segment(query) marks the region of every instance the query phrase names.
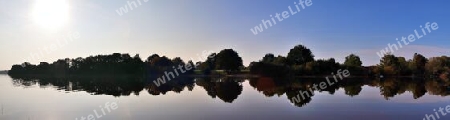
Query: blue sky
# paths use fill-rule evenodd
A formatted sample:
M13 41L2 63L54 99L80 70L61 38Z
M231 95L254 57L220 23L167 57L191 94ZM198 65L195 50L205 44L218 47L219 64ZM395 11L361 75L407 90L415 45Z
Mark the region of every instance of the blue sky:
M270 19L270 15L288 10L288 6L294 7L295 0L273 0L253 1L231 0L150 0L135 8L122 16L118 15L116 10L127 5L127 1L117 0L78 0L66 1L67 12L61 12L68 16L64 24L55 28L50 28L36 21L36 16L33 16L37 4L45 0L15 0L11 1L0 1L0 54L4 56L0 63L0 69L9 69L11 65L21 63L32 54L37 54L39 50L74 32L78 32L80 38L72 41L52 52L43 54L40 58L28 61L35 63L42 61L50 62L60 58L86 57L90 55L120 53L140 54L143 59L154 53L167 56L172 58L179 56L186 60L191 58L196 62L204 51L211 51L218 52L222 49L229 48L235 49L243 59L245 64L261 59L267 52L285 56L291 48L299 44L304 44L312 50L317 59L333 57L342 62L345 56L351 53L361 56L364 65L372 65L380 62L376 52L386 47L390 43L396 43L395 39L412 34L427 22L435 22L439 24L439 29L401 49L393 54L410 58L416 52L422 53L427 57L442 55L448 55L450 44L446 33L450 32L450 13L448 9L449 1L437 0L433 1L405 0L392 1L386 0L346 0L342 1L320 0L312 0L313 5L265 30L258 35L254 35L250 30L261 23L261 19ZM54 7L54 11L62 11L60 7ZM60 5L50 1L48 4ZM52 18L58 19L61 17L53 16Z

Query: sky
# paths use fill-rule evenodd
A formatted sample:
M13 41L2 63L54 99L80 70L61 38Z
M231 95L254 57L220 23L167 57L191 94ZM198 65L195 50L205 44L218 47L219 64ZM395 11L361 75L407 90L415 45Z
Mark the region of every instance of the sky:
M0 61L0 70L10 69L12 64L18 64L28 61L37 65L40 61L51 62L64 58L87 57L91 55L121 53L139 54L143 60L152 54L164 55L170 58L179 57L185 60L199 61L204 59L203 54L231 48L238 52L247 67L250 62L259 60L267 53L286 56L290 49L297 45L302 44L311 49L316 59L322 59L333 58L342 63L347 55L353 53L360 56L364 65L374 65L379 63L379 56L375 53L385 48L391 43L397 43L396 38L406 37L418 30L428 22L438 24L439 28L423 37L393 52L393 54L410 58L417 52L427 57L449 55L450 43L447 36L450 31L450 12L448 8L450 1L438 0L430 1L408 0L344 0L340 1L324 0L312 0L312 5L306 7L296 14L285 19L255 35L250 29L261 24L263 20L271 19L270 15L275 15L284 11L289 11L289 6L295 9L294 1L299 4L299 0L263 0L259 1L227 0L144 0L128 0L8 0L2 0L0 4L0 53L3 57ZM128 5L129 11L120 15L117 10ZM132 5L133 11L127 3L137 2L136 6Z

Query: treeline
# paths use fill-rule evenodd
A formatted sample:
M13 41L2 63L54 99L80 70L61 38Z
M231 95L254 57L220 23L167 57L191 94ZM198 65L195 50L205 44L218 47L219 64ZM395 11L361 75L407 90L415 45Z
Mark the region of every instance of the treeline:
M194 74L194 70L197 68L205 73L209 73L213 70L224 70L227 72L238 72L243 66L241 57L239 57L238 53L231 49L225 49L217 53L213 53L203 62L198 62L195 64L191 61L185 62L179 56L172 59L165 56L160 56L157 54L153 54L143 61L138 54L132 57L128 54L115 53L110 55L100 55L83 58L79 57L74 59L60 59L52 63L42 62L40 64L36 65L26 62L19 65L13 65L8 74L13 75L47 75L56 76L79 75L148 75L155 76L163 74L166 71L171 71L187 64L194 66L194 68L183 73L185 75Z
M138 54L132 57L128 54L115 53L110 55L102 55L92 56L84 58L78 57L80 58L71 59L67 58L58 60L52 63L42 62L40 64L36 65L26 62L20 65L13 65L11 69L8 74L13 75L53 75L57 76L72 75L87 75L91 74L100 75L120 74L137 75L141 75L145 73L158 73L155 71L162 71L173 68L171 67L180 64L186 64L179 58L170 59L164 56L160 57L159 55L155 54L148 57L146 61L142 61L142 60Z
M438 77L444 79L448 79L450 74L450 57L445 56L437 57L432 57L428 59L423 56L420 54L415 53L413 57L413 59L407 60L403 57L397 57L391 54L387 54L380 60L380 64L375 67L374 67L373 71L376 73L380 73L386 75L396 76L413 75L428 75L434 77Z
M145 83L143 77L88 77L66 78L56 78L50 77L44 78L27 77L23 78L13 78L14 85L26 87L37 85L44 89L49 86L58 88L58 90L71 91L85 91L93 95L112 95L117 97L122 96L138 95L147 93L154 96L167 95L169 92L178 93L193 91L196 87L204 90L212 98L218 98L225 102L230 103L234 102L242 93L244 84L247 78L225 77L209 77L193 78L187 77L174 79L160 86L153 84ZM361 91L367 87L379 89L380 95L387 100L397 97L406 93L414 99L418 99L422 97L428 92L428 95L449 96L448 88L450 81L444 81L436 79L410 78L388 78L381 80L366 78L349 78L345 80L338 82L324 89L318 89L314 91L332 95L342 90L345 95L352 97L360 95ZM285 98L298 107L302 107L314 100L314 95L307 96L299 102L292 98L304 93L299 93L302 91L309 91L310 86L317 85L322 82L327 82L322 78L298 78L291 80L267 77L249 78L248 84L260 93L267 97L277 97L285 95Z
M241 57L239 56L237 52L231 49L225 49L217 53L211 53L204 62L197 62L198 68L196 68L200 71L202 71L202 74L207 75L213 74L213 70L224 70L226 73L231 74L237 73L244 69L243 61Z
M398 57L388 53L382 57L379 64L374 66L363 66L359 56L351 54L346 57L344 63L336 62L335 58L323 59L315 59L311 50L302 45L297 45L288 52L287 56L267 54L258 62L252 62L248 68L244 67L242 59L237 52L231 49L225 49L217 53L212 53L207 57L205 61L196 62L190 61L186 62L178 57L171 59L165 56L161 56L154 54L148 57L143 61L138 54L132 57L128 54L122 54L116 53L109 55L101 55L72 59L67 58L58 60L52 63L42 62L38 65L34 65L27 62L19 65L13 65L8 74L13 75L52 75L56 76L77 75L119 75L123 74L138 75L160 75L167 71L171 71L187 64L195 67L183 74L189 75L196 73L195 70L200 72L198 74L208 75L213 74L218 70L222 70L227 74L239 74L241 70L249 70L251 74L255 74L263 76L274 77L305 76L316 76L329 75L339 69L346 69L350 71L352 76L426 76L439 77L444 79L448 79L450 75L450 57L444 56L427 59L421 54L414 54L413 59L408 60L403 57Z
M302 45L297 45L288 52L287 56L282 56L280 55L276 56L271 53L266 54L259 62L252 62L249 67L252 74L258 74L263 76L274 77L297 76L308 76L329 75L333 72L335 72L339 69L348 69L352 75L368 75L369 71L363 67L359 56L352 54L346 57L344 64L340 64L333 58L325 59L321 59L315 60L312 51L306 47Z
M313 54L310 49L302 45L297 45L289 51L286 57L280 55L276 56L270 53L265 55L259 62L252 62L249 67L252 74L258 74L271 77L290 76L305 76L328 75L340 69L348 69L353 76L371 76L369 77L378 76L424 76L429 75L433 77L439 77L444 79L448 79L450 74L450 57L445 56L439 57L435 57L428 59L421 54L415 53L412 59L407 60L403 57L397 57L390 53L386 54L381 58L380 63L374 66L363 66L359 56L352 54L346 57L344 63L337 63L334 58L315 60Z

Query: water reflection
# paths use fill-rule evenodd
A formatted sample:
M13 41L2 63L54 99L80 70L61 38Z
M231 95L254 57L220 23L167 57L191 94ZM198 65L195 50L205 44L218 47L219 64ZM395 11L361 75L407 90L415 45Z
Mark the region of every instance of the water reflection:
M209 96L213 97L211 98L215 98L217 97L225 102L230 103L231 103L238 98L238 96L242 93L243 89L243 87L241 83L245 80L241 78L198 78L196 82L197 85L200 86L206 90Z
M26 87L36 85L43 87L56 87L60 90L69 91L85 91L93 95L111 95L116 97L134 95L138 96L140 92L145 90L151 95L156 96L165 95L169 92L179 93L185 90L191 91L196 87L201 88L206 91L211 98L218 98L226 103L233 103L243 92L243 85L244 81L248 80L251 87L252 87L260 93L267 97L280 97L285 95L286 99L298 107L302 107L311 102L314 98L314 94L299 102L292 101L292 98L300 94L300 91L307 91L314 84L318 84L326 79L320 78L298 78L291 80L264 77L254 78L235 78L231 77L223 78L208 77L200 78L196 78L186 77L174 79L160 86L151 83L152 78L131 77L127 76L101 77L73 77L69 78L31 77L21 77L13 77L13 84L17 87ZM391 99L406 92L412 93L414 99L419 99L427 93L431 95L446 96L450 95L450 82L448 81L430 79L428 80L423 79L401 78L371 79L367 78L348 78L337 83L322 90L316 90L314 93L323 93L332 95L341 88L347 96L353 97L358 96L366 85L367 86L379 89L380 94L387 100Z

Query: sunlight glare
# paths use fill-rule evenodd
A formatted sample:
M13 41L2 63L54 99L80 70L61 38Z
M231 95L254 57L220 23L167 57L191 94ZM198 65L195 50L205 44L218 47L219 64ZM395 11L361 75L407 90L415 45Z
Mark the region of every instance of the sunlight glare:
M59 28L63 26L67 23L68 19L68 8L69 8L67 3L66 0L37 0L34 6L34 8L32 12L33 19L35 23L42 27L52 29Z

